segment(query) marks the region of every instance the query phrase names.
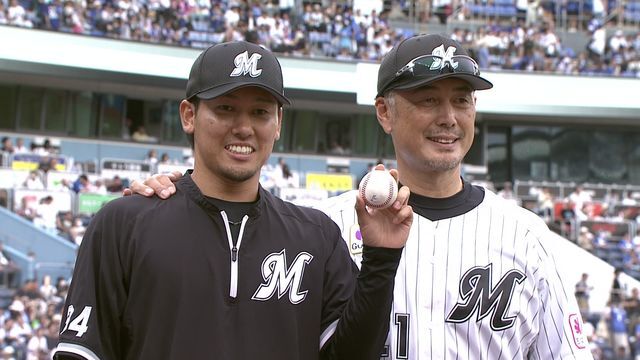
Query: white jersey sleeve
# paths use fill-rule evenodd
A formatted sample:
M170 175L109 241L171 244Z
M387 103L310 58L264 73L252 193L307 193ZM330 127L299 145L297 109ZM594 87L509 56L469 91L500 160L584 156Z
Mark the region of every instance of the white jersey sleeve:
M355 209L356 198L358 195L358 190L353 190L325 200L315 207L324 212L337 224L340 229L342 236L346 243L353 260L360 269L361 264L363 245L362 238L358 224Z
M532 231L532 235L537 238L537 255L539 259L539 277L537 281L541 305L538 317L540 332L529 353L529 359L593 359L585 334L583 332L583 321L571 285L563 280L558 261L563 254L556 250L555 243L558 239L553 237L546 225L541 221L536 226L539 231Z

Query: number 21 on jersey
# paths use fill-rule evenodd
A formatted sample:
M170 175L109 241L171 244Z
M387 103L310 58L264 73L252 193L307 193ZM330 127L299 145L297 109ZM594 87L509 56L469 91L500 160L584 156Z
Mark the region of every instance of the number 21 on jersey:
M394 317L395 329L391 330L396 332L395 333L397 344L395 351L395 359L408 359L409 339L409 319L410 315L403 313L396 313ZM385 345L383 352L381 355L382 358L388 358L391 356L390 351L392 351L389 347L389 345Z

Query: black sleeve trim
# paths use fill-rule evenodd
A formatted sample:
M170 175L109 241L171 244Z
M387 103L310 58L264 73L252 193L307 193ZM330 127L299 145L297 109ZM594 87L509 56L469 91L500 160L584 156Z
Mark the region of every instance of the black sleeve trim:
M100 358L91 350L81 345L72 343L60 342L54 351L53 360L100 360Z

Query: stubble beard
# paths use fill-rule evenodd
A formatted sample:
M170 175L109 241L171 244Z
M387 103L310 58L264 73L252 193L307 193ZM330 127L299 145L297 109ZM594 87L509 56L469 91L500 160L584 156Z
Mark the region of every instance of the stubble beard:
M228 180L235 182L243 182L248 180L255 176L259 170L251 169L238 169L230 167L223 167L219 169L222 176Z
M427 168L433 171L439 172L452 170L457 168L461 163L461 159L456 158L454 159L426 159L425 164Z

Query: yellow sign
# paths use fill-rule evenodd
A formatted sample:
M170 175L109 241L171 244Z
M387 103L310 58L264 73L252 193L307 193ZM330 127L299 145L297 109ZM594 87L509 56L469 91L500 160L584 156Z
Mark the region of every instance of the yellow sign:
M67 162L65 158L61 156L53 156L49 157L32 154L17 154L13 156L11 166L13 170L35 170L39 169L42 162L45 161L53 166L53 170L62 171L66 171Z
M347 191L353 189L353 179L351 175L347 174L337 174L315 173L306 173L306 189L321 189L326 190L330 192L341 191Z

